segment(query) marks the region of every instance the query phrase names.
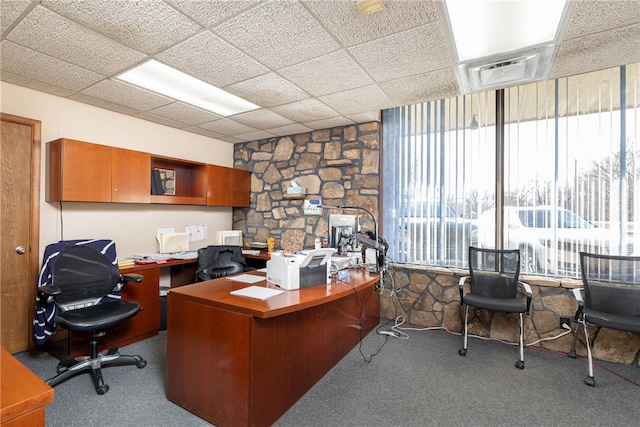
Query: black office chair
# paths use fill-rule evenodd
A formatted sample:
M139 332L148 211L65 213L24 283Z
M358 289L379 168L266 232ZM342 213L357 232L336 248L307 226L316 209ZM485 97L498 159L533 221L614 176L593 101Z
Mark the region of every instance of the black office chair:
M524 369L524 334L523 315L530 312L532 294L530 286L526 283L519 281L520 265L520 249L508 250L486 249L473 247L469 247L469 266L470 276L461 278L459 282L460 302L465 307L464 316L464 323L463 346L458 352L461 356L466 356L468 340L468 314L470 306L478 308L509 313L519 313L519 345L520 349L519 358L515 365L519 369ZM526 302L524 302L518 291L519 284L526 290ZM465 293L465 282L470 281L469 291Z
M578 302L578 308L575 315L575 320L583 326L588 357L588 374L584 384L595 386L593 367L592 352L589 336L588 325L603 327L634 333L640 333L640 257L605 255L581 252L580 257L581 272L584 289L573 289L574 296ZM579 330L579 325L574 332L573 346L567 355L576 358L576 347Z
M227 276L243 272L248 269L248 265L245 260L240 246L211 245L198 250L198 255L195 276L195 282L199 282Z
M89 332L93 335L90 342L89 355L60 361L57 368L58 375L46 381L51 386L55 386L70 377L83 372L91 371L97 393L103 395L110 389L104 382L100 368L108 365L135 364L139 368L146 367L146 361L137 355L133 356L121 355L117 347L98 353L98 339L104 335L107 329L136 315L140 309L140 304L134 301L114 300L100 303L100 300L121 284L132 282L140 283L143 279L142 275L130 274L121 278L118 267L110 262L104 255L97 250L87 246L73 246L62 250L52 270L51 284L39 287L38 297L45 299L52 297L60 312L55 317L56 324L71 331Z

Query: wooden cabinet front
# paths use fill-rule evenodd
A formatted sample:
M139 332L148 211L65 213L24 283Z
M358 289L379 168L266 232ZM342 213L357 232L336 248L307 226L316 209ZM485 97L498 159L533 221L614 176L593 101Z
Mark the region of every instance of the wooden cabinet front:
M150 174L151 156L147 153L124 149L112 147L111 174L111 184L112 188L111 197L111 202L150 203Z
M74 201L97 202L111 202L111 147L68 139L58 139L47 144L47 156L49 164L49 181L46 196L46 201Z
M250 205L250 172L245 170L237 169L214 165L208 165L208 171L207 194L207 205L212 206L224 206L247 207Z

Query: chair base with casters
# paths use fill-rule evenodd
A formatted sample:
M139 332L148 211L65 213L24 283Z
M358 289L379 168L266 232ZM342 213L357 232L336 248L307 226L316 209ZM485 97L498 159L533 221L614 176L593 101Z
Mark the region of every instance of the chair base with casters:
M78 374L90 371L94 381L96 391L99 395L103 395L109 390L109 386L104 383L101 368L106 366L113 365L135 364L140 369L144 368L147 362L140 356L136 355L121 355L115 346L98 353L98 338L106 334L101 331L94 331L92 339L90 343L90 355L73 358L60 361L57 367L57 371L58 375L45 381L52 387L53 387L67 379Z
M517 314L519 318L519 358L515 365L518 369L524 369L524 314L529 313L532 296L531 287L526 283L519 281L520 261L520 250L503 250L469 247L469 258L470 276L461 278L459 282L460 304L464 306L464 320L463 345L458 351L459 356L466 356L468 348L468 328L469 308L472 307L494 311ZM517 287L522 286L526 293L526 303L518 296ZM469 291L465 293L464 286L468 279L472 285Z
M124 301L120 300L104 303L60 313L56 318L56 322L61 326L71 331L82 331L92 333L92 338L89 344L89 356L82 356L61 361L57 367L58 375L46 381L52 387L71 377L84 372L90 371L94 380L96 392L102 396L109 390L109 386L104 383L101 370L102 366L129 364L134 364L140 369L146 367L146 361L140 356L121 355L116 346L102 352L98 352L98 339L105 335L106 329L132 317L136 315L140 309L139 303L132 301Z

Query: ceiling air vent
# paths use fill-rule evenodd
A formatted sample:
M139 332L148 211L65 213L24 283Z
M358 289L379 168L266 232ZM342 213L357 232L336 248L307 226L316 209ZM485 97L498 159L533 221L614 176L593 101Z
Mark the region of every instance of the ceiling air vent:
M553 44L526 49L523 51L510 53L472 61L460 64L457 68L459 82L463 93L467 93L497 89L543 80L547 78L555 47Z

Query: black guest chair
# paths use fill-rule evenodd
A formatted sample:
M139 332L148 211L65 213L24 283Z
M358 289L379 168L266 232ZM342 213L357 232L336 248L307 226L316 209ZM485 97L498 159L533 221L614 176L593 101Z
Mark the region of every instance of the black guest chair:
M580 252L580 258L581 272L584 289L573 289L574 296L578 302L578 308L575 315L575 320L583 326L588 357L588 374L584 384L595 386L593 367L592 352L589 335L588 325L609 328L632 333L640 333L640 256L614 256ZM572 349L567 353L571 357L576 358L576 345L580 328L578 324L575 331Z
M204 248L199 249L196 267L195 282L201 282L244 272L249 268L244 257L240 246L215 245L211 245Z
M38 287L38 298L53 298L60 311L55 317L56 324L64 329L91 333L92 337L89 346L89 355L61 361L57 368L58 375L46 381L49 385L54 386L74 375L88 371L92 373L97 393L103 395L110 389L104 382L101 371L102 366L120 364L135 364L139 368L146 367L146 361L137 355L133 356L121 355L116 346L102 352L98 353L98 339L105 335L106 330L136 315L140 309L139 302L119 300L100 301L119 286L131 282L139 283L144 278L140 275L130 274L121 278L118 267L110 262L108 258L97 250L87 246L74 246L63 250L60 254L52 270L51 285Z
M460 301L464 308L464 323L463 346L458 352L461 356L466 356L468 339L468 319L469 307L509 313L517 313L519 317L519 359L514 366L520 369L524 369L524 335L523 314L529 313L532 295L530 286L526 283L519 281L520 265L520 249L508 250L503 250L469 247L469 266L470 276L461 278L459 282ZM526 302L518 291L518 286L522 286L526 293ZM465 293L465 282L470 281L469 291Z

